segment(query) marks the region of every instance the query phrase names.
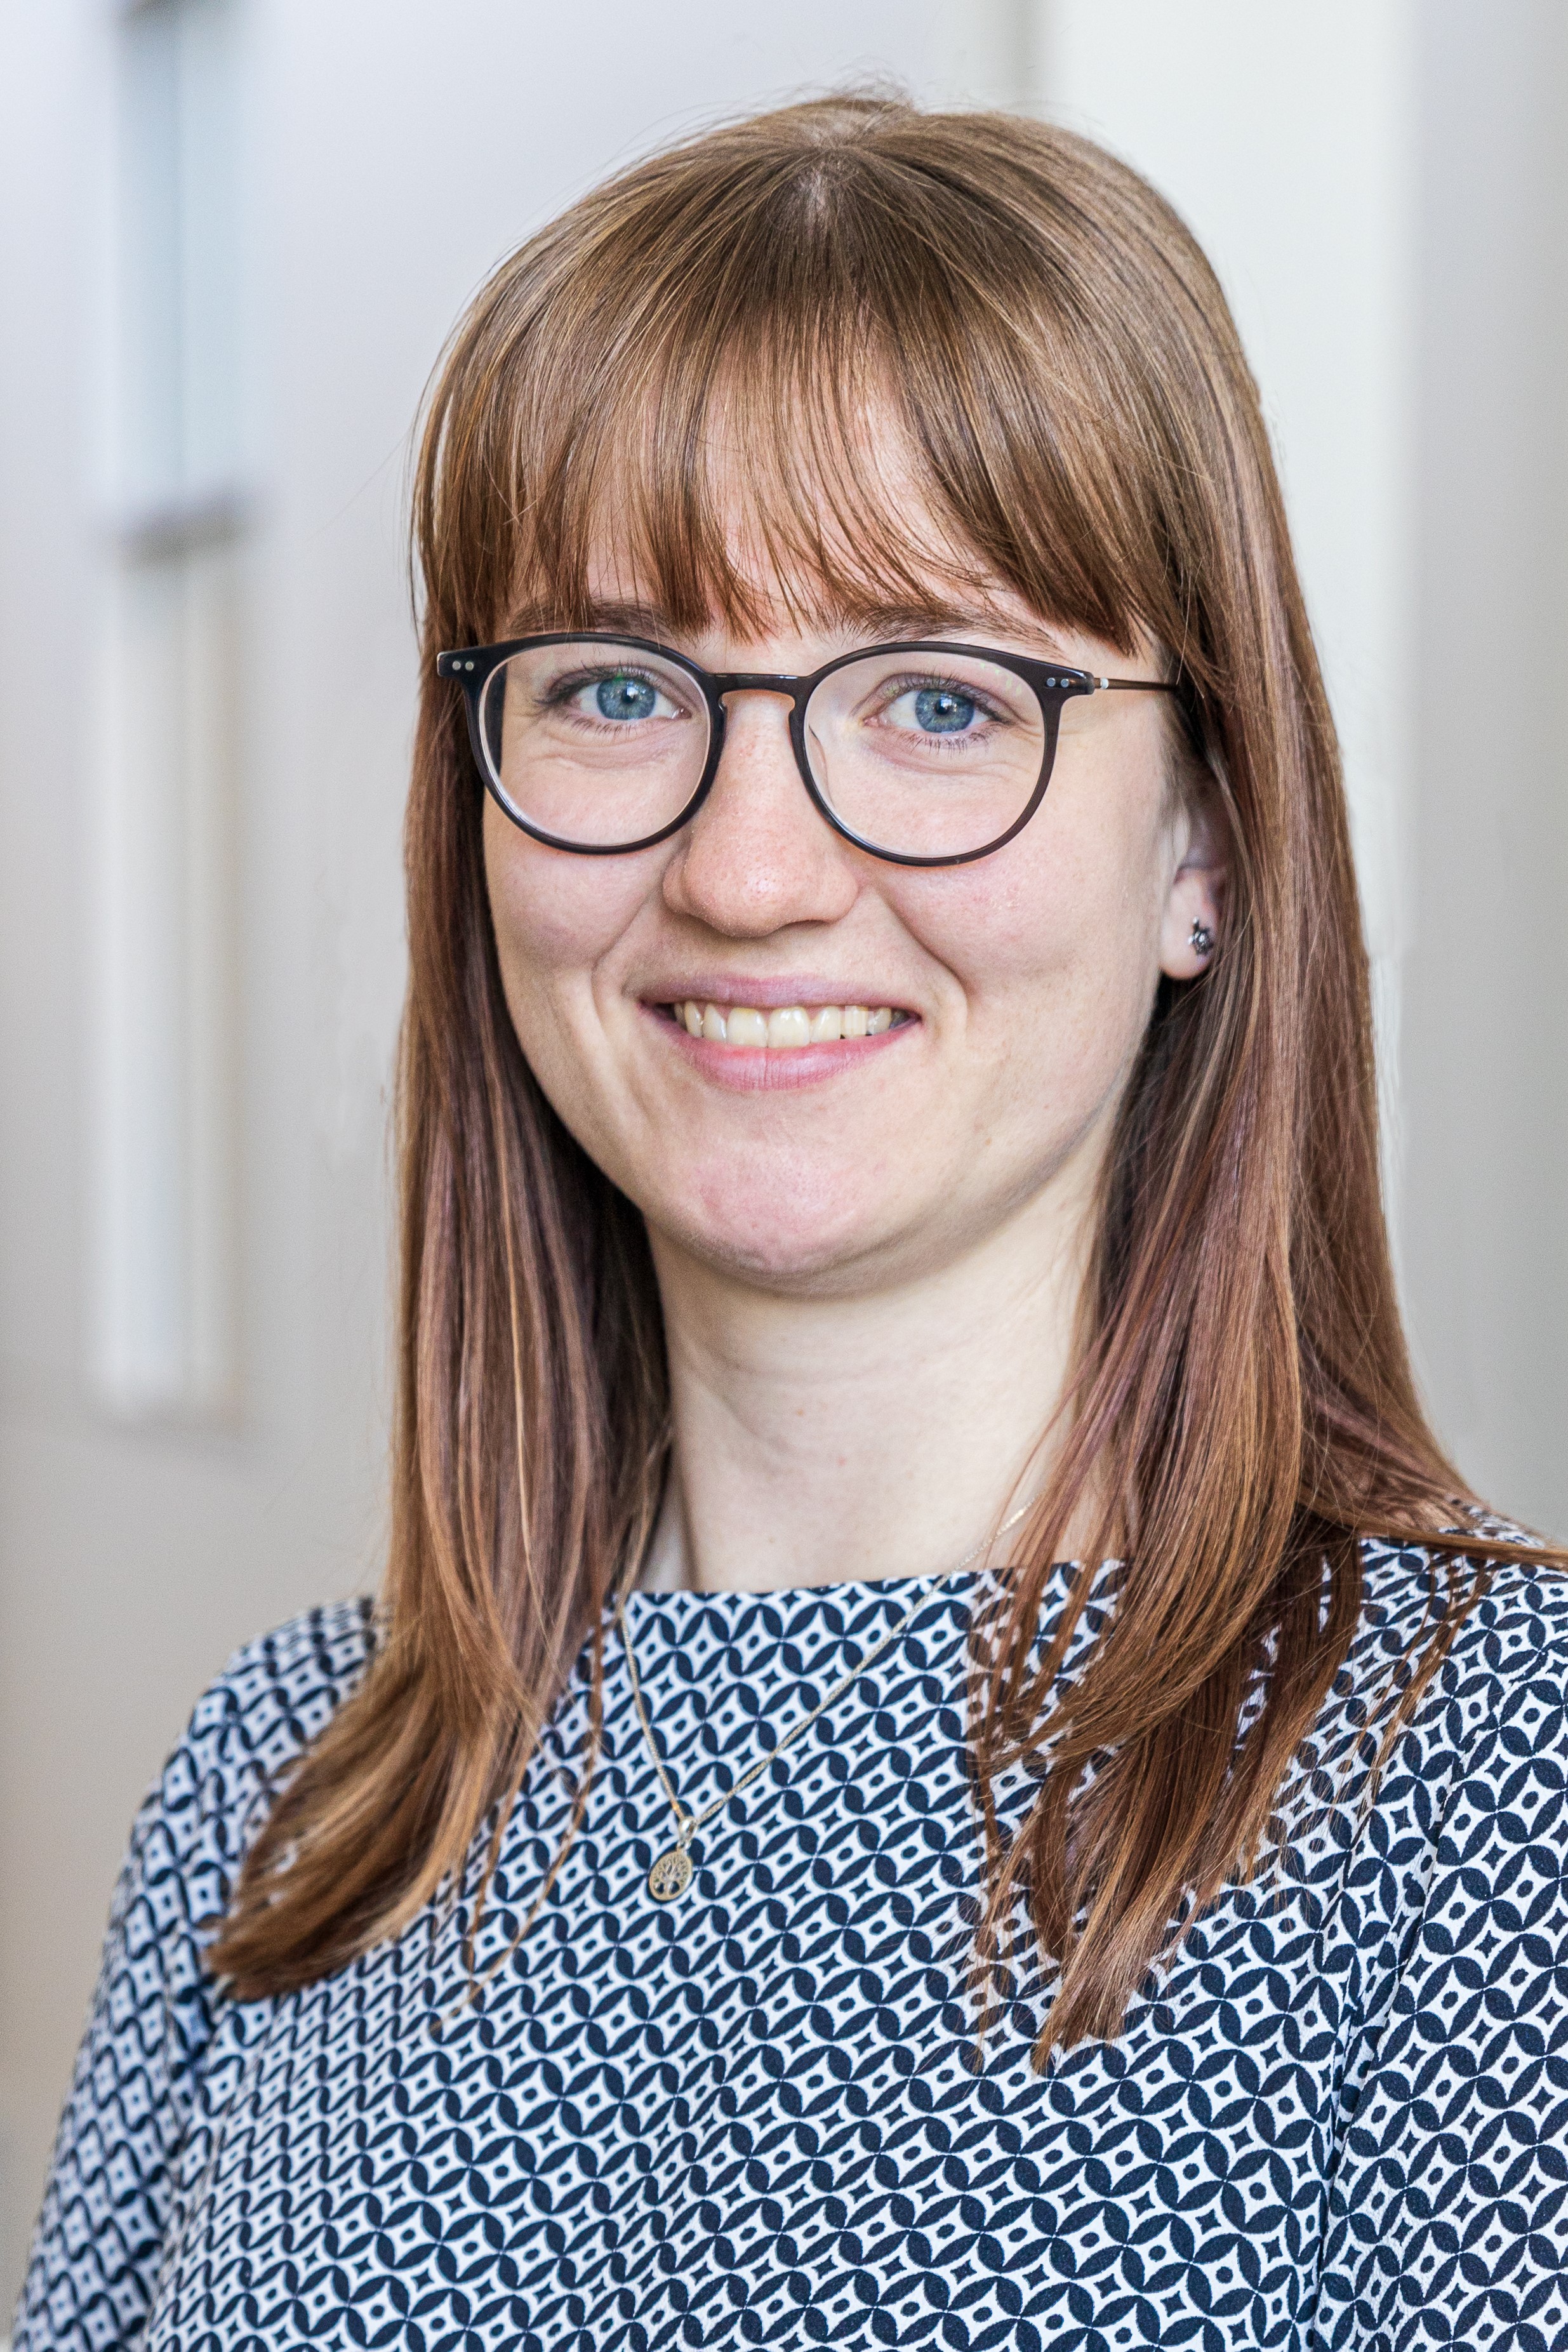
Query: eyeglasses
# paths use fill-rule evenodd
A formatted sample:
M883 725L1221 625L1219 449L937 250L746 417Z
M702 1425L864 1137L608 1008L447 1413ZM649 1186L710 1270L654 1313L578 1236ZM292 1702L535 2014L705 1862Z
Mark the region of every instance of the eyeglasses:
M1169 682L1107 677L990 648L927 641L875 646L840 656L807 676L713 672L653 641L604 635L555 633L438 654L437 673L463 686L472 750L485 783L505 815L538 842L578 855L616 855L650 847L693 818L711 788L723 748L728 696L758 691L789 698L789 732L802 782L821 815L847 841L881 859L914 867L962 865L1001 849L1037 813L1050 778L1063 706L1070 699L1109 690L1174 692Z

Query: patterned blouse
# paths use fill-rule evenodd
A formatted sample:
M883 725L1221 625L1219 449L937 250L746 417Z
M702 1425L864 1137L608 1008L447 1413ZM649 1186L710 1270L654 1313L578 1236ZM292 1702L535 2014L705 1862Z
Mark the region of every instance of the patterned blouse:
M1567 1579L1504 1567L1461 1633L1368 1803L1357 1736L1421 1622L1432 1572L1426 1554L1367 1546L1364 1619L1315 1737L1316 1764L1285 1800L1292 1840L1284 1868L1215 1902L1112 2042L1079 2043L1036 2073L1029 2053L1050 1986L1026 1979L977 2053L964 1966L978 1853L962 1742L964 1633L976 1579L951 1580L835 1707L707 1826L687 1894L666 1906L646 1885L671 1820L634 1713L624 1652L607 1642L605 1751L582 1829L534 1928L513 1943L566 1820L585 1685L573 1684L509 1832L478 1943L478 1997L461 1952L473 1885L390 1943L300 1993L244 2004L216 1999L200 1964L201 1922L220 1910L268 1784L356 1682L374 1638L363 1606L319 1610L241 1653L201 1702L138 1821L48 2184L15 2352L139 2346L171 2352L389 2347L399 2352L777 2345L989 2347L1568 2347ZM749 1595L643 1592L628 1604L649 1717L682 1801L700 1811L900 1618L917 1588L878 1584Z

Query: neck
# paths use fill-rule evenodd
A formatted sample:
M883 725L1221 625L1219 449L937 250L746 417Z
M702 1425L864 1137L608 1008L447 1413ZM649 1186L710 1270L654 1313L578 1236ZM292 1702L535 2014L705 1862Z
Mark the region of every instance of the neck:
M710 1590L765 1590L938 1573L953 1566L1042 1485L1053 1451L1047 1433L1070 1371L1089 1218L1038 1198L957 1261L862 1296L799 1297L756 1289L652 1236L666 1320L674 1426L672 1485L650 1568L650 1581Z

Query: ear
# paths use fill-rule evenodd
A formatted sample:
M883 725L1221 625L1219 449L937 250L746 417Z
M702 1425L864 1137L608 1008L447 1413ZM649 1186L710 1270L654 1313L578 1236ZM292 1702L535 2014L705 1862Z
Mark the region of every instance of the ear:
M1179 981L1195 978L1209 967L1221 937L1226 873L1219 829L1207 804L1196 796L1184 796L1172 827L1175 863L1162 917L1159 961L1162 973ZM1194 926L1208 932L1215 944L1205 950L1194 943Z

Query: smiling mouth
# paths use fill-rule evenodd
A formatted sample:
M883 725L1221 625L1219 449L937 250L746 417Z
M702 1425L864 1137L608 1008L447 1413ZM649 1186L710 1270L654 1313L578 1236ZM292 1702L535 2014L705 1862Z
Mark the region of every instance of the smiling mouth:
M769 1010L697 1000L682 1000L662 1006L663 1013L694 1038L735 1048L788 1051L812 1045L875 1037L908 1023L913 1016L900 1009L854 1003L782 1006Z

